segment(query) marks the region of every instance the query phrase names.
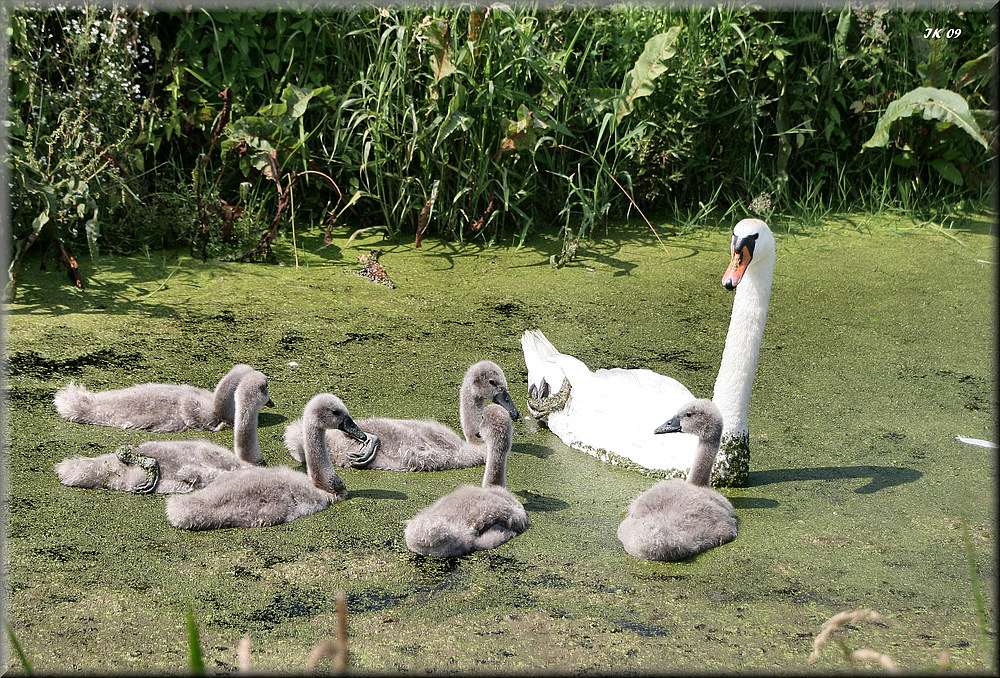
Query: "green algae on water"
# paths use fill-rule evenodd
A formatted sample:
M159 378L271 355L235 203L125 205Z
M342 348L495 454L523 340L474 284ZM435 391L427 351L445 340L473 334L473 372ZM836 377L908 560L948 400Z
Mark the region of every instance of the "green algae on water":
M67 455L96 455L157 436L61 421L52 405L52 394L71 379L98 390L153 380L210 386L235 363L245 362L266 373L275 408L260 415L261 448L268 465L296 465L283 448L282 431L315 392L329 391L343 398L353 416L432 417L458 429L458 386L468 365L485 358L502 366L518 405L527 399L520 334L533 327L592 367L645 367L677 378L699 396L711 394L733 299L718 283L728 259L729 223L709 232L666 238L664 249L642 231L622 227L599 232L560 270L547 265L561 243L538 237L518 249L425 241L423 246L341 238L324 247L319 233L299 239L299 267L195 261L178 251L157 259L105 257L81 261L87 289L72 293L58 274L24 264L16 303L8 305L8 619L35 671L183 671L188 664L185 613L189 603L198 622L205 671L235 671L240 638L251 635L255 671L301 671L312 646L336 633L336 593L347 592L352 671L606 671L802 670L824 621L844 610L870 608L899 621L931 647L948 653L957 670L982 670L981 635L960 525L966 520L976 566L984 579L996 580L994 456L955 440L956 434L995 440L995 236L990 215L957 224L961 241L898 221L852 214L856 226L833 220L808 238L777 222L778 258L768 322L751 400L747 487L720 489L736 507L737 540L682 563L651 563L626 556L614 533L631 500L655 481L570 448L528 418L517 421L507 484L529 510L529 530L496 550L440 561L412 555L401 540L404 521L459 484L481 482L482 467L424 474L344 469L349 499L313 516L271 528L190 533L169 527L162 497L63 487L51 468ZM874 627L860 641L910 670L927 667L927 649ZM356 252L377 247L395 290L343 272L356 267ZM231 445L232 431L159 436L204 437ZM291 242L278 241L275 252L291 262ZM815 664L821 670L839 665L833 655Z

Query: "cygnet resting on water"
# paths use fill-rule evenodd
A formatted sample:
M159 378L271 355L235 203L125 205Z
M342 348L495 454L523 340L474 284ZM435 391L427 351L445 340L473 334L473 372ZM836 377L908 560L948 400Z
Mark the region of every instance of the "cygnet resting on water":
M325 448L325 431L333 427L353 437L367 447L378 447L379 439L365 433L354 423L342 401L331 394L319 394L310 400L303 412L304 439L307 470L306 474L285 466L272 468L240 468L219 476L205 488L187 495L177 495L167 499L166 514L171 524L178 528L200 530L236 527L260 527L281 524L318 512L347 497L347 489L330 461Z
M478 550L492 549L509 540L526 529L528 520L524 507L505 486L506 461L511 448L513 427L509 414L499 405L488 405L484 412L479 434L485 442L488 451L483 483L481 487L466 484L425 508L406 524L404 538L408 548L415 553L435 557L456 557Z
M118 490L140 493L172 493L185 492L202 487L212 481L219 473L237 468L262 464L257 428L259 411L270 399L265 374L252 369L243 376L235 390L234 451L205 440L148 441L135 447L126 446L113 453L91 458L79 456L65 459L54 467L62 484L86 488Z
M214 392L183 384L145 383L126 388L94 392L72 382L57 392L53 402L60 416L72 422L162 433L192 430L204 430L219 431L223 426L233 424L236 410L235 393L240 381L254 369L248 365L238 363L219 382ZM270 400L265 405L274 406Z
M377 436L382 444L375 454L359 454L356 442L337 430L328 430L326 442L332 462L337 466L400 471L429 471L476 466L486 462L487 447L477 435L486 405L496 403L508 411L513 419L520 416L511 399L505 375L499 366L490 361L482 361L471 366L466 372L460 391L460 417L464 438L447 426L435 420L370 418L359 420L358 425L364 430ZM285 443L292 457L299 461L303 458L302 435L300 421L296 419L285 428Z
M669 561L681 560L733 540L738 535L732 504L722 495L709 487L713 463L719 449L723 420L718 408L711 400L703 399L687 403L674 417L657 429L656 433L684 432L698 435L698 448L693 466L686 482L676 479L662 481L638 497L631 505L629 514L618 528L617 534L627 553L638 558Z

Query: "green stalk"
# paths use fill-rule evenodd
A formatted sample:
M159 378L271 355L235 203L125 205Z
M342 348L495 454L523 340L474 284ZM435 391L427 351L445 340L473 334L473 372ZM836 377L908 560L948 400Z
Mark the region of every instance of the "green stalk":
M989 668L991 664L990 659L992 655L988 652L989 638L984 599L982 594L979 570L976 564L974 552L967 522L962 520L962 537L967 559L970 577L973 587L973 595L976 608L977 618L980 631L980 641L984 664Z
M26 674L26 675L30 676L34 675L33 669L31 664L24 652L14 633L14 631L9 621L5 621L8 636L13 647Z
M189 646L189 662L192 675L201 676L205 675L205 671L202 656L199 634L192 607L189 602L186 611L186 623Z

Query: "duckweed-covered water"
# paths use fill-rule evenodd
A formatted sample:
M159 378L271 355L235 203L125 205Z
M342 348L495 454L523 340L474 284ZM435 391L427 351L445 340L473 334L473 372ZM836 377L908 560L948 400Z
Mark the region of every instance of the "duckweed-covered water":
M778 254L771 308L750 409L752 461L749 487L724 490L736 509L740 531L736 541L681 563L650 563L626 556L614 534L630 500L654 481L570 449L531 420L517 421L507 483L529 510L529 531L495 550L444 561L413 556L402 542L403 521L458 484L481 481L482 468L415 474L345 469L351 498L321 513L273 528L189 533L166 522L163 498L63 487L52 465L71 454L97 455L156 434L72 424L56 416L51 396L71 379L101 390L146 381L182 382L211 388L233 363L246 362L267 373L276 407L260 416L262 450L268 465L295 464L283 449L282 430L315 392L341 395L354 416L434 417L458 428L458 384L470 363L489 358L504 367L516 404L525 412L526 374L518 339L525 328L541 328L556 346L596 367L646 367L679 378L699 397L711 394L733 297L721 287L731 223L709 233L668 237L666 250L641 228L601 231L573 264L555 271L546 262L560 244L540 238L520 249L425 242L423 248L372 240L322 247L318 238L299 237L299 267L196 261L181 252L82 261L88 289L80 294L67 287L62 272L25 265L16 301L7 308L9 524L7 538L8 621L36 671L188 671L185 609L192 606L208 671L235 671L239 639L249 633L255 670L301 671L314 644L336 634L336 593L347 591L351 671L535 672L828 670L846 666L832 645L815 665L805 663L824 621L840 611L870 607L894 621L847 629L845 644L885 652L904 668L929 668L944 651L959 670L983 670L994 653L995 529L995 452L955 441L956 434L995 440L996 240L987 216L958 222L947 232L874 217L833 220L809 235L777 221ZM392 290L346 272L360 268L357 257L375 246L397 288ZM987 648L977 616L967 546L979 570L987 607ZM231 445L230 430L160 437L207 437ZM276 250L291 263L290 240ZM8 651L5 668L20 669Z

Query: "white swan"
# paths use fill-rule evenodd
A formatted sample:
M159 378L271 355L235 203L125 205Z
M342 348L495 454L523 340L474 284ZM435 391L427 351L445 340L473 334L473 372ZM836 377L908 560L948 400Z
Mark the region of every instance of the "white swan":
M433 420L371 418L357 421L360 428L380 438L380 447L370 455L358 453L358 444L342 432L334 430L327 431L326 443L332 461L336 466L399 471L427 471L469 467L484 464L487 456L487 446L477 437L485 406L492 402L502 406L515 418L520 416L510 396L506 379L502 369L492 361L481 361L471 366L465 374L460 391L460 417L464 438L445 425ZM303 461L301 422L297 420L286 426L285 437L286 446L294 460Z
M641 559L674 561L684 559L733 540L737 535L737 527L732 505L727 499L709 486L713 463L719 448L722 430L722 414L711 400L695 400L683 406L675 416L657 429L655 433L681 432L696 435L699 441L696 459L686 482L678 479L663 480L632 501L628 515L618 527L617 536L628 554Z
M578 359L558 352L539 330L525 332L521 340L529 382L528 410L537 418L547 420L548 427L568 445L615 464L622 464L652 475L684 478L692 465L698 440L691 435L664 437L651 435L665 410L675 410L694 397L687 388L674 379L643 369L602 369L592 371ZM723 415L722 445L712 476L716 485L745 485L749 468L748 407L769 304L775 257L775 241L768 226L758 219L744 219L734 226L731 248L732 259L722 279L725 289L736 290L731 319L713 397Z
M263 373L251 369L243 375L235 392L234 451L205 440L147 441L135 447L125 446L116 452L93 457L71 457L55 465L55 471L61 483L70 486L127 491L138 493L182 493L205 486L221 473L237 468L264 464L259 445L257 422L259 411L270 399L266 378Z
M189 494L171 496L166 503L166 512L169 522L176 528L199 530L238 527L260 527L281 524L318 512L347 497L346 487L329 460L324 443L326 428L337 428L369 447L377 447L379 442L376 437L368 435L355 424L341 400L330 394L317 394L307 404L303 413L307 475L285 466L270 468L240 468L219 476L205 488Z
M54 404L61 417L73 422L156 432L180 432L188 430L207 430L218 431L226 425L232 425L235 415L235 391L241 379L254 369L248 365L238 363L218 383L214 391L182 384L146 383L120 389L92 392L82 386L71 382L55 394ZM265 405L274 406L269 400Z
M512 441L513 427L509 413L497 404L485 408L479 433L489 451L482 486L464 485L425 508L405 524L404 538L408 548L418 554L435 557L456 557L478 550L487 550L503 544L526 529L528 519L523 505L506 488L506 463Z

